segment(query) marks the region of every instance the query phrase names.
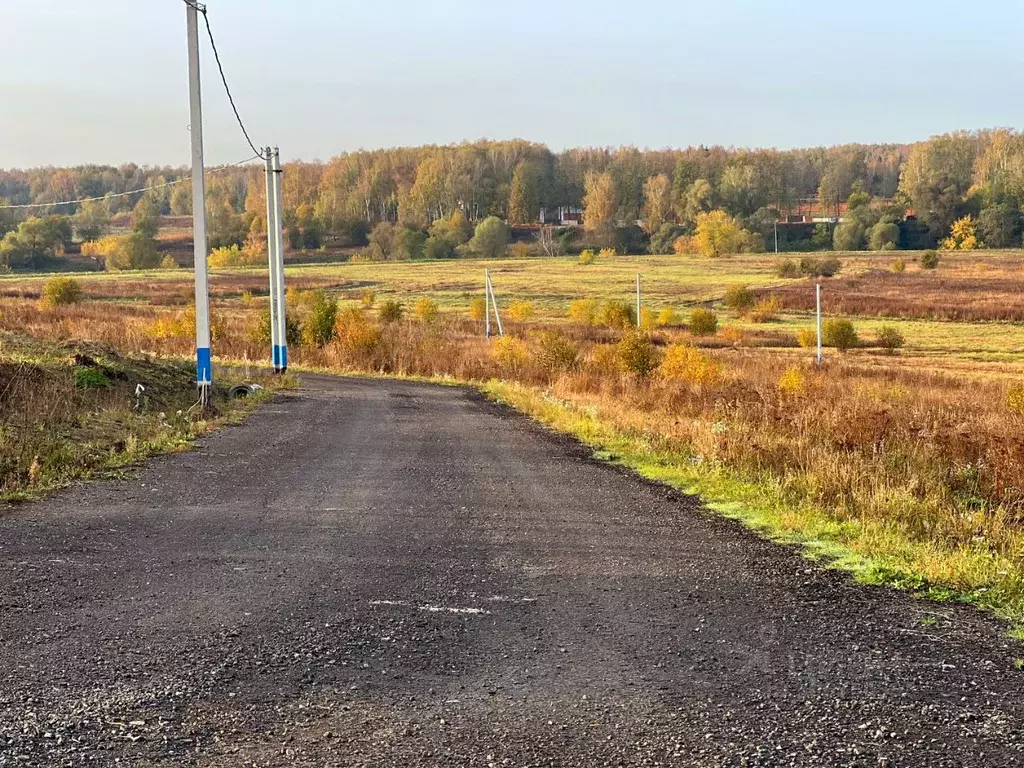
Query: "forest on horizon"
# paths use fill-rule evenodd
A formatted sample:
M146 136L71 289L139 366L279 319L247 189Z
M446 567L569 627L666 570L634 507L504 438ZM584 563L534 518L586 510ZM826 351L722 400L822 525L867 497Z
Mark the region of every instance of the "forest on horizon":
M948 133L914 144L848 145L791 150L690 147L685 149L579 148L554 152L544 145L523 140L493 141L347 152L325 162L286 163L283 176L285 220L291 247L314 249L326 245L365 246L377 225L388 224L396 232L418 233L398 256L382 253L382 258L420 256L435 224L457 215L475 223L492 216L520 228L538 228L543 211L579 210L595 242L625 250L670 252L678 239L692 234L700 216L720 211L750 236L744 241L756 250L768 243L776 222L796 213L844 219L839 225L784 228L786 250L926 248L953 241L972 247L1020 247L1024 229L1024 134L1008 129ZM142 219L191 213L191 187L187 168L151 168L128 163L119 167L91 165L0 171L0 205L50 204L90 197L107 198L96 203L29 210L0 208L0 264L17 267L39 249L17 234L29 219L50 220L50 230L65 248L106 236L111 216L142 211ZM265 229L265 190L262 165L208 170L207 199L215 245L256 245ZM150 186L157 188L126 197L123 192ZM455 255L436 248L428 255Z

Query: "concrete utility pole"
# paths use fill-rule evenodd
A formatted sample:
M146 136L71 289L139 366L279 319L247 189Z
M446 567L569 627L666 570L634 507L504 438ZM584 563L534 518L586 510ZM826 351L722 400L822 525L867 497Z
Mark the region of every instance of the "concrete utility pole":
M207 236L205 202L204 158L203 142L199 47L198 3L187 2L186 6L187 20L190 102L194 235L194 262L195 284L197 383L200 404L205 408L210 402L213 379L212 367L207 255Z
M282 373L288 370L288 361L285 288L284 264L283 215L282 169L279 149L275 146L272 151L273 184L275 213L275 223L274 234L276 241L275 255L276 261L276 286L274 290L278 309L276 321L277 327L278 347L276 351L276 357Z
M485 269L485 335L488 340L491 336L490 298L490 284L489 271Z
M820 282L816 284L816 311L817 333L817 364L820 366L823 360L822 347L822 316L821 293L821 285Z
M776 220L774 224L775 253L779 255L779 250L778 227L778 221Z
M278 334L278 326L277 317L280 310L277 301L277 238L275 233L280 226L277 220L277 209L275 204L274 175L271 147L265 147L267 212L270 316L272 362L275 373L281 370L279 355L280 340Z

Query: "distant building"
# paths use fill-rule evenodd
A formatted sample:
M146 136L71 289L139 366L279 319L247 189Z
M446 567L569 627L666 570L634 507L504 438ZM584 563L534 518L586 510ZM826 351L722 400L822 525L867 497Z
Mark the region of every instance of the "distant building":
M582 226L583 220L583 210L572 206L561 206L553 209L541 209L539 219L541 225L553 225L566 227L571 226Z

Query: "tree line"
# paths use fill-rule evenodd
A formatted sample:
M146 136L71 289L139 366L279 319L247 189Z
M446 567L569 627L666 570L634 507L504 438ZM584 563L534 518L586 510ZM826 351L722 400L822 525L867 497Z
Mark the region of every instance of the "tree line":
M285 222L291 248L317 249L323 245L367 246L376 227L388 224L377 239L407 243L393 251L405 255L452 255L463 237L462 229L493 217L516 229L535 228L556 210L582 210L588 238L602 247L670 252L680 238L693 237L703 214L725 215L748 235L741 239L752 249L772 245L777 221L786 250L920 248L952 243L957 247L1022 245L1024 190L1024 135L1010 130L947 133L913 145L854 145L781 151L700 146L685 149L581 148L555 152L541 144L518 140L347 152L325 163L287 163L283 179ZM187 179L188 169L124 166L119 168L92 166L0 171L0 201L11 204L50 203L87 197L111 197L72 209L54 209L61 222L33 223L25 233L26 214L0 208L0 261L14 264L27 253L50 253L37 244L50 238L55 253L77 241L99 241L108 233L110 217L143 211L142 217L191 214L191 187L186 182L131 196L112 197L131 189ZM208 177L208 206L214 245L258 247L265 229L265 186L261 166L223 170ZM816 216L843 218L841 225L792 225L787 217L813 211Z

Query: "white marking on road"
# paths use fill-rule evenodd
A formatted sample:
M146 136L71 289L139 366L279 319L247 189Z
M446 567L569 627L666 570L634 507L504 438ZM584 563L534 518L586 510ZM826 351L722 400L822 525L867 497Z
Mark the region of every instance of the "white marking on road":
M467 615L475 615L488 614L489 612L483 609L468 607L448 607L431 604L419 605L405 601L385 600L375 600L370 602L370 606L385 606L414 608L421 611L436 613L447 613Z

